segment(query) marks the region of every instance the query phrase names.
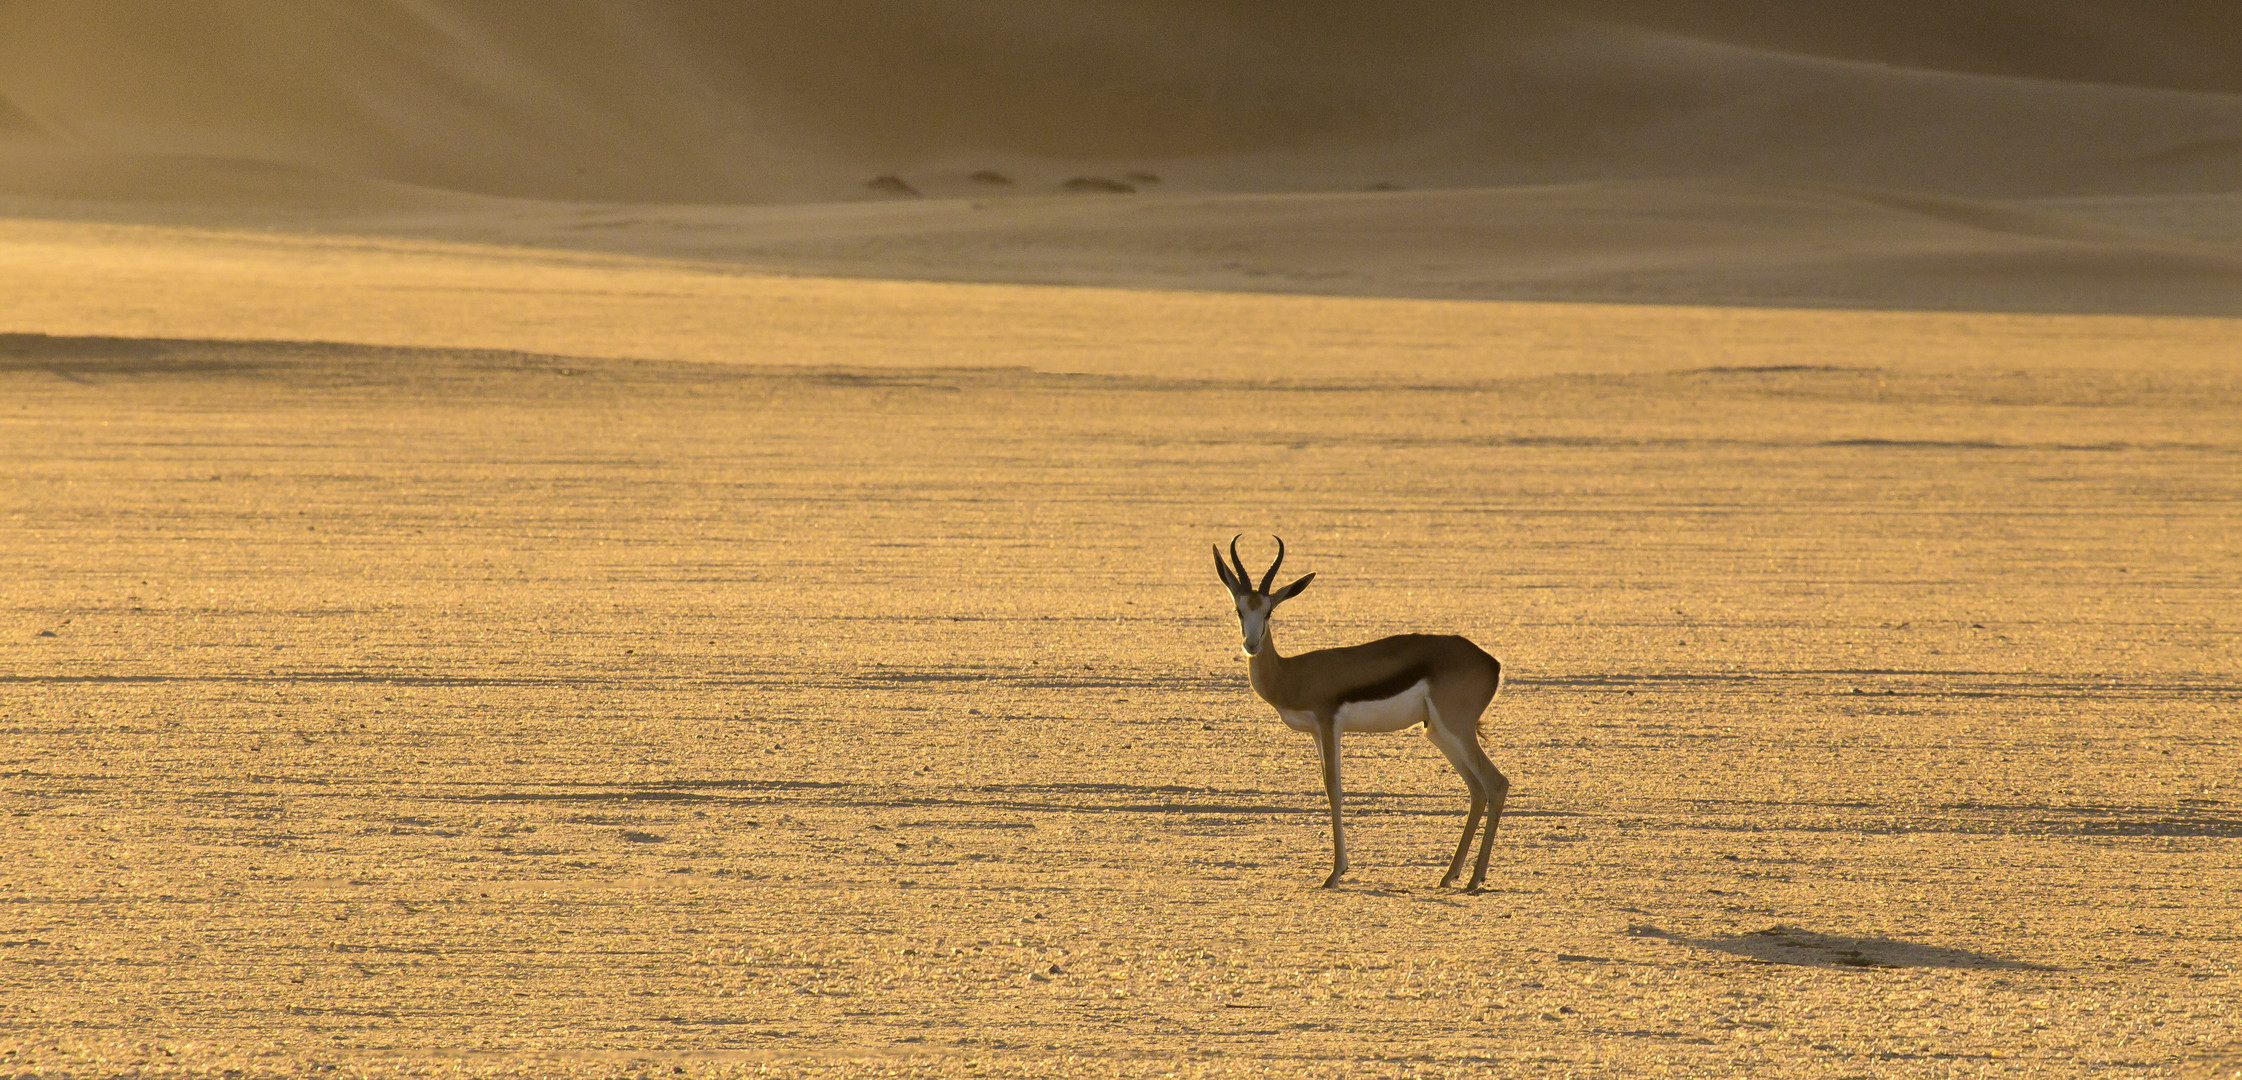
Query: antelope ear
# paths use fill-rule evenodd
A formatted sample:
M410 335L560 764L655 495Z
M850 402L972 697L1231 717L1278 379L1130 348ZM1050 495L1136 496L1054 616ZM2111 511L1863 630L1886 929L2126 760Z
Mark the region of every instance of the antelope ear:
M1272 604L1279 603L1294 597L1304 590L1316 575L1311 573L1280 589L1271 595Z
M1224 561L1219 548L1213 548L1214 558L1220 578L1233 594L1242 591L1239 583L1235 578L1232 571Z

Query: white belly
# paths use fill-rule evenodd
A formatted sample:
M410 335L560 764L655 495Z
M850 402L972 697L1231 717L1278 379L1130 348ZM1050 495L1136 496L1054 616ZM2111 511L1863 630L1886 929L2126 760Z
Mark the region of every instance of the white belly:
M1337 726L1341 732L1391 732L1426 723L1430 717L1429 680L1422 680L1394 697L1379 700L1351 702L1341 706L1336 713ZM1312 712L1279 709L1279 716L1287 726L1297 731L1312 732L1317 720Z

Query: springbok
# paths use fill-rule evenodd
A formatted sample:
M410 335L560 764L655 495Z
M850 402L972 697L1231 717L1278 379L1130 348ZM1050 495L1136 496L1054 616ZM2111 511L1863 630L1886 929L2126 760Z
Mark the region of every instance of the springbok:
M1274 592L1270 591L1285 553L1280 537L1276 558L1255 588L1238 555L1234 536L1227 566L1218 547L1213 553L1218 572L1236 602L1253 691L1274 707L1287 727L1315 735L1331 817L1335 867L1322 885L1332 889L1350 867L1343 827L1339 737L1342 732L1391 732L1421 724L1470 788L1471 806L1455 855L1439 886L1445 887L1457 881L1483 813L1487 823L1467 892L1479 892L1486 876L1492 843L1508 789L1508 779L1492 764L1479 743L1484 711L1501 686L1501 663L1461 635L1401 634L1354 646L1305 652L1289 658L1277 654L1269 624L1276 605L1299 595L1314 578L1312 573Z

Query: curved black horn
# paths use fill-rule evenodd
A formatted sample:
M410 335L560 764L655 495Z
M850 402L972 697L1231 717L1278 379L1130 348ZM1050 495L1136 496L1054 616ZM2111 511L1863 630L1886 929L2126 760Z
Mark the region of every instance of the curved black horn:
M1276 558L1263 577L1258 590L1267 595L1284 557L1284 544L1281 537L1272 537L1277 541L1278 550Z
M1230 555L1232 563L1235 568L1237 582L1240 589L1244 589L1251 580L1251 576L1246 570L1238 554L1236 544L1242 534L1237 534L1230 543Z

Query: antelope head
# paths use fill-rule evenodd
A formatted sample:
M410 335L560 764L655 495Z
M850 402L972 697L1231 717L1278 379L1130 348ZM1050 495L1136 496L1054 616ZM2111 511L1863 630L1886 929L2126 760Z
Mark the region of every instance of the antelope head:
M1266 642L1269 620L1276 605L1299 594L1315 576L1311 573L1271 593L1270 588L1282 563L1284 548L1282 538L1275 537L1278 547L1277 556L1256 587L1251 584L1251 579L1238 555L1237 536L1230 543L1230 562L1226 564L1219 549L1214 549L1214 557L1219 576L1232 594L1241 624L1243 652L1249 656L1258 655Z

